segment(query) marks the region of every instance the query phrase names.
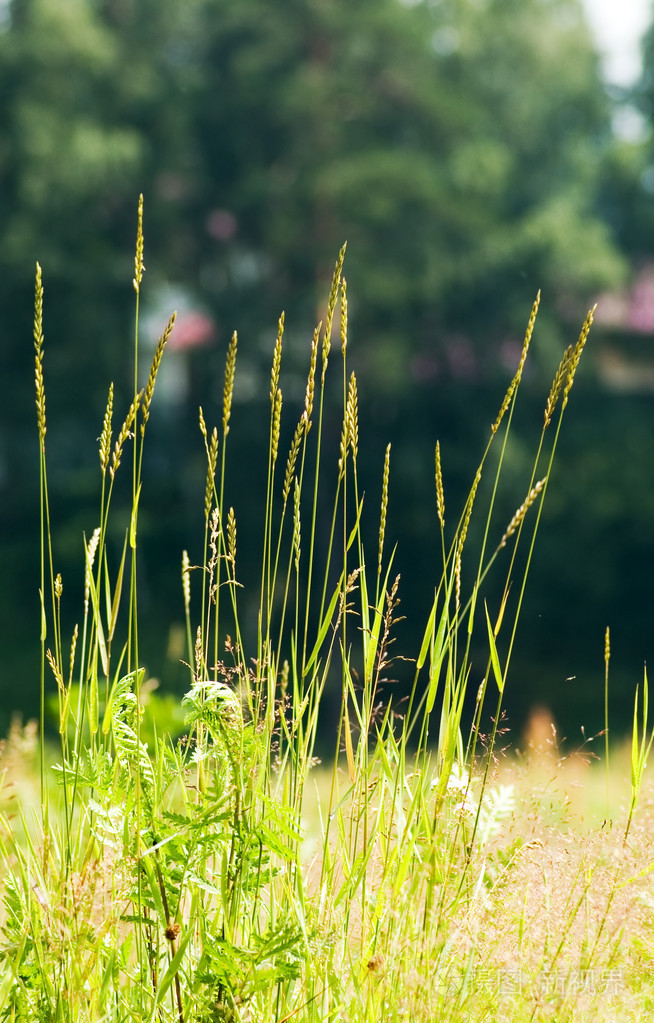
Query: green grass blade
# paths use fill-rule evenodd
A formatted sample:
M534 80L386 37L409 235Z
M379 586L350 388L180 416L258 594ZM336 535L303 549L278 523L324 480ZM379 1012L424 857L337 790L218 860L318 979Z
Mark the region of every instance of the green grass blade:
M504 683L504 679L500 665L495 639L494 631L491 623L486 602L484 602L491 661L493 672L499 692L503 695Z
M305 677L313 666L317 659L332 621L336 604L341 593L342 579L341 575L341 580L335 590L329 604L319 629L317 638L310 656L304 669L303 676Z
M435 637L431 656L430 677L426 705L426 714L431 713L435 701L443 658L447 648L445 642L449 613L449 603L451 588L448 589L437 632Z

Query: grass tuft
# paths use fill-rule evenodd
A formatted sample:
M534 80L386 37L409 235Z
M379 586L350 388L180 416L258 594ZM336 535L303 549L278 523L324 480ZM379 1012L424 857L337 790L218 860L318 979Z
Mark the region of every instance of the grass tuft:
M157 698L139 658L137 560L143 447L157 375L174 322L173 314L157 346L145 389L137 390L140 291L143 277L143 201L140 197L135 262L134 398L112 448L113 386L109 390L100 439L99 525L84 543L84 587L77 595L54 568L47 488L42 275L37 263L34 330L37 427L41 445L41 728L14 726L0 753L0 853L3 894L0 946L0 1020L189 1023L276 1021L532 1020L639 1019L653 1004L649 830L654 811L643 773L650 748L647 675L635 698L630 797L624 829L612 827L607 744L603 828L574 827L573 786L595 787L592 765L558 755L553 728L523 753L501 757L498 742L514 640L564 412L594 316L590 311L576 344L565 351L550 390L523 501L503 533L494 507L516 403L541 296L531 309L518 368L504 395L460 514L447 529L441 447L436 443L434 523L441 533L441 558L418 649L401 652L414 674L408 701L395 700L388 682L400 657L394 650L403 587L386 534L392 494L389 444L381 471L381 504L374 552L367 552L367 508L358 480L359 431L356 377L350 372L344 246L337 258L324 321L310 339L304 407L289 411L279 387L285 316L280 317L272 357L267 471L260 486L260 533L237 538L262 553L257 579L242 578L236 551L239 510L252 494L232 492L226 470L237 353L236 333L226 351L221 438L198 411L207 464L203 535L190 541L180 560L190 682L181 703L187 734L177 742L156 726ZM132 501L119 563L106 550L114 476L133 439ZM323 425L332 328L339 300L342 383L340 446L332 451ZM45 743L45 714L54 688L59 746L52 758ZM296 423L282 478L276 464L288 415ZM60 630L63 608L80 608L69 647ZM255 639L242 625L258 598ZM605 650L605 714L609 656L608 629ZM129 578L127 607L122 598L124 576Z

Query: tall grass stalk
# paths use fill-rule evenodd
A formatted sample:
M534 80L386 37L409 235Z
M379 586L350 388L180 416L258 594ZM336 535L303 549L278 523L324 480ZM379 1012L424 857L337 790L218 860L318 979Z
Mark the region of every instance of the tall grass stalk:
M83 540L85 578L79 618L66 653L61 628L63 601L77 602L56 572L50 524L45 449L43 287L38 267L34 327L41 514L41 807L36 826L2 821L4 877L0 1020L161 1021L460 1019L481 996L472 979L484 942L461 940L463 924L495 897L497 886L523 863L519 845L502 857L492 851L493 837L514 812L513 789L494 786L491 769L521 607L564 411L593 318L590 312L577 343L566 350L550 390L532 468L509 524L498 522L496 506L522 373L533 337L540 295L531 310L519 366L506 391L454 529L445 520L447 453L436 443L434 524L440 530L441 556L420 647L404 653L415 665L407 706L394 703L387 688L402 589L386 524L393 497L390 444L379 467L381 504L369 509L359 486L358 389L348 365L348 310L343 248L337 257L325 318L310 340L304 409L290 409L279 384L285 318L281 315L272 353L267 468L260 485L261 536L240 538L239 511L253 494L231 491L227 446L237 366L236 333L226 354L221 434L198 413L207 464L202 536L182 553L182 582L189 670L184 740L158 735L146 746L147 673L138 656L138 510L144 500L143 452L157 376L175 320L173 315L161 335L143 390L139 373L139 308L143 274L143 201L139 205L135 269L134 389L130 406L114 441L114 387L110 387L101 425L98 525ZM114 480L132 444L132 499L119 558L107 546ZM342 414L340 441L332 442L325 425L326 383L336 314L340 323ZM564 907L562 929L543 947L542 968L563 962L568 939L589 896L589 878ZM58 692L58 764L46 770L45 722L50 687ZM647 685L644 680L642 742L634 742L634 810L646 757ZM238 555L243 543L262 551L258 580L244 579ZM257 637L242 627L243 595L259 589ZM480 750L490 683L494 690L490 738ZM509 553L499 600L487 582ZM279 448L286 418L295 425L285 462ZM473 662L472 651L481 641L488 651L485 672ZM364 540L369 514L379 537L372 551ZM331 743L320 733L331 715L337 722ZM332 745L331 762L317 771L315 759ZM121 597L128 578L126 626ZM327 529L318 517L329 506Z
M608 702L609 680L610 648L610 630L608 625L605 632L605 641L604 660L605 666L604 689L604 728L605 750L606 794L606 820L610 827L611 824L610 789L610 761L609 738L609 725Z

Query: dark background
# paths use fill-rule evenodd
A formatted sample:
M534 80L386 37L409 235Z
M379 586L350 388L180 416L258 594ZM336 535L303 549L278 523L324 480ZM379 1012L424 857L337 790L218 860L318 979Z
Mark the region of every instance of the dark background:
M311 334L323 311L335 256L346 238L351 365L357 372L360 404L360 471L376 523L384 449L392 441L388 539L397 539L402 605L395 652L415 656L440 569L432 452L440 439L450 526L456 522L518 355L537 289L544 296L519 400L498 513L497 537L525 495L550 383L564 346L575 342L588 307L599 301L597 320L572 393L546 502L506 694L508 725L518 736L531 707L546 704L570 739L603 727L604 629L611 626L611 722L617 732L630 727L633 691L653 645L651 579L654 562L654 304L652 119L654 32L644 39L644 74L630 92L606 88L578 0L446 0L403 3L398 0L184 0L16 0L4 6L0 35L0 375L0 730L17 708L29 716L38 710L38 467L33 385L32 319L35 260L43 266L48 469L56 541L72 629L83 579L82 534L93 532L99 504L97 448L109 381L115 381L117 420L132 398L133 256L138 194L145 193L145 274L142 290L142 338L155 342L173 308L180 312L176 333L155 395L140 513L141 651L148 670L167 691L181 693L187 679L174 641L184 614L179 581L181 550L201 554L205 463L196 407L202 403L208 422L220 422L225 351L233 329L240 331L237 386L229 452L227 504L234 504L243 536L254 535L263 500L269 369L279 312L287 322L282 380L288 436L301 409ZM241 577L257 579L258 549L240 564ZM327 423L338 446L339 411L328 409ZM619 132L627 109L636 130Z

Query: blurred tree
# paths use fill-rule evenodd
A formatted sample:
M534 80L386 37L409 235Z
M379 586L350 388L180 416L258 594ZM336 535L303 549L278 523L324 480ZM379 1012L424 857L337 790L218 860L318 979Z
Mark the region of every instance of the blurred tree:
M621 247L635 264L651 260L654 222L654 11L651 24L641 41L642 67L640 77L632 87L612 87L613 98L620 116L621 137L614 147L611 158L604 168L603 207Z
M7 386L0 415L0 500L6 564L29 580L24 489L26 453L33 441L31 315L34 260L44 265L47 406L57 429L51 448L51 482L61 481L75 508L94 486L79 465L93 465L108 381L117 377L116 409L129 396L135 211L139 191L146 193L145 303L166 281L186 289L189 305L207 309L220 342L237 326L242 337L241 358L256 369L260 336L265 337L267 365L277 314L287 308L289 348L309 336L338 247L347 239L353 346L363 385L378 395L389 430L403 431L405 450L411 450L412 419L406 415L408 384L440 378L479 381L506 371L538 287L547 297L538 326L540 351L561 340L561 322L581 320L589 297L620 276L624 265L597 210L602 169L611 144L609 109L579 0L289 0L284 5L256 0L12 0L0 28L0 370ZM193 404L220 393L218 345L202 355L205 368L194 384ZM486 405L451 399L450 408L473 431ZM181 478L167 500L178 500L187 483ZM78 555L79 517L70 547ZM3 600L21 601L10 589Z
M111 363L129 297L129 264L136 195L146 192L148 241L163 277L186 284L207 301L227 329L268 324L284 298L312 323L336 250L347 237L355 323L375 342L371 368L398 386L417 351L465 373L471 367L462 338L487 357L541 287L577 317L590 294L620 274L620 263L596 208L599 175L610 137L609 106L598 84L597 64L578 0L432 0L291 1L282 9L263 0L95 0L14 0L0 43L0 210L3 237L0 299L10 337L26 316L14 308L13 296L26 296L35 257L43 263L53 327L64 327L82 377L99 352Z
M538 286L548 291L553 312L572 307L576 317L593 291L620 276L622 267L596 209L598 174L611 137L608 104L598 81L597 63L577 0L450 0L405 4L392 0L364 0L354 7L344 2L292 3L282 16L262 0L207 3L203 62L209 75L194 106L207 195L233 215L233 237L222 239L205 235L204 267L216 266L201 278L216 302L225 289L238 298L240 283L258 296L289 292L289 278L311 304L342 239L350 240L347 270L356 299L355 324L375 343L366 348L370 371L397 390L422 349L436 367L467 373L472 367L463 338L496 366L497 345L517 316L519 323ZM237 271L248 254L252 280Z

